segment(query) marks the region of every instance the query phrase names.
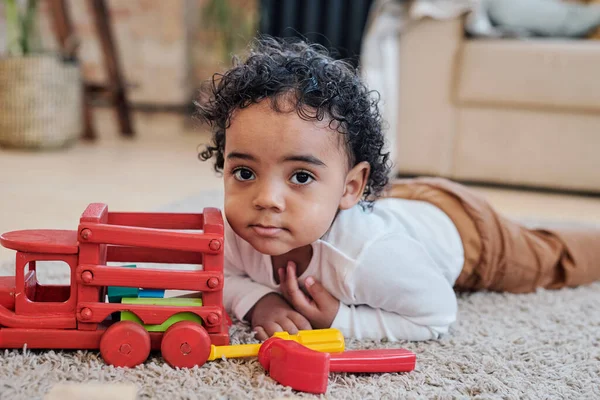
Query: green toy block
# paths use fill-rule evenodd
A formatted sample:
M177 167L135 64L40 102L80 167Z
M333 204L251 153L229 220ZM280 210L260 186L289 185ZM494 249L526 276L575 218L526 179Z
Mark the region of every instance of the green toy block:
M108 301L111 303L120 303L122 298L134 297L138 297L139 289L131 287L124 287L108 286L107 291ZM136 268L136 264L130 264L126 265L122 265L121 267L130 268Z
M127 320L136 322L144 326L147 331L152 332L164 332L172 325L181 321L191 321L201 324L202 320L199 316L191 312L185 312L174 314L161 324L153 324L155 325L143 324L142 322L135 314L129 311L122 311L120 316L122 321ZM202 306L202 298L124 298L120 301L124 304L141 304L163 306L194 307Z

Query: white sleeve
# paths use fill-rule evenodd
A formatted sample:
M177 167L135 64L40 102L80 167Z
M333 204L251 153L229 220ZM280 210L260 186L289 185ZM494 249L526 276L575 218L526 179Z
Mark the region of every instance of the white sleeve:
M229 240L224 255L224 276L223 299L225 310L229 313L234 315L238 320L242 321L245 316L252 307L263 297L267 294L276 291L251 279L244 269L245 263L252 263L252 257L246 257L245 261L242 260L242 256L234 240Z
M448 332L449 326L456 320L457 308L456 296L452 286L436 266L421 244L411 239L409 249L405 246L399 247L400 240L406 243L407 237L399 239L397 235L391 235L372 244L359 261L356 269L347 282L354 296L353 305L341 304L332 326L339 329L346 337L395 340L425 340L436 339Z
M224 274L225 280L223 291L224 305L227 312L232 313L238 320L242 321L250 309L263 297L267 294L276 291L268 287L254 281L249 277L244 275L232 274L226 269Z

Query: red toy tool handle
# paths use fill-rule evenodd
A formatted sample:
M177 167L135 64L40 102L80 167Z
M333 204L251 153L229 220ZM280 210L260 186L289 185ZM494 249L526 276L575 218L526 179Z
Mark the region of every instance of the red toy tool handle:
M415 368L416 360L416 355L412 352L405 349L380 349L376 350L361 350L347 351L340 353L331 353L330 358L330 372L374 373L375 372L407 372L411 371Z

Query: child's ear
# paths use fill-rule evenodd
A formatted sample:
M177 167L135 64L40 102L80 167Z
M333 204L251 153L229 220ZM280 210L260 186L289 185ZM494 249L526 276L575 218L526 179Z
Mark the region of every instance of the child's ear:
M358 203L362 197L370 174L370 163L363 161L354 166L347 174L344 192L340 201L339 209L349 209Z

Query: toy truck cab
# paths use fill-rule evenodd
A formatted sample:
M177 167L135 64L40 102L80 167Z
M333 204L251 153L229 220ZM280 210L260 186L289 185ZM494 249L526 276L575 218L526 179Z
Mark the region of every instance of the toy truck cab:
M77 267L78 257L78 247L76 231L58 230L36 230L34 231L18 231L10 232L0 236L0 242L3 246L17 251L15 275L11 277L0 277L0 322L0 326L11 327L27 327L31 328L44 326L55 327L76 328L76 321L74 313L77 297L74 273ZM71 271L71 285L41 285L38 281L36 273L36 262L43 261L61 261L67 264ZM47 316L42 320L38 317Z
M224 236L222 215L217 208L205 208L202 214L142 213L109 212L106 204L94 203L89 205L81 216L77 230L29 230L9 232L0 236L0 244L16 251L15 277L0 277L0 348L19 348L26 344L29 348L83 349L99 349L106 362L119 366L134 366L144 361L151 350L160 350L169 364L183 367L203 364L212 346L229 344L228 319L222 305ZM148 289L169 289L193 291L201 293L201 302L178 304L155 302L150 304L106 301L108 287L132 287ZM70 267L70 285L41 285L36 278L36 261L62 261ZM171 269L123 268L109 263L135 262L163 264L198 264L203 268L192 271ZM180 314L194 315L194 321L178 321L164 331L151 331L148 326L163 326ZM133 317L122 320L112 318L125 313Z

